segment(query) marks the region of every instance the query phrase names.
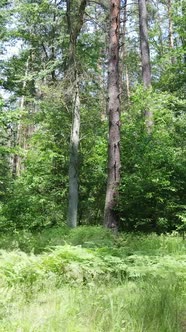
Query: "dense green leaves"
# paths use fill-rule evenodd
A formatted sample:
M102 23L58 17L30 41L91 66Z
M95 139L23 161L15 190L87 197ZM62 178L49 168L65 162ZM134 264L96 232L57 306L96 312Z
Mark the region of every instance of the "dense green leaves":
M75 68L67 68L69 49L69 33L65 2L35 1L22 0L13 2L0 1L1 11L0 17L1 29L0 42L4 52L1 62L1 84L3 88L0 103L0 140L1 144L0 155L1 169L0 173L1 229L18 228L38 229L66 222L68 191L69 146L73 106L74 85L72 72ZM121 100L122 121L121 125L121 154L122 160L120 194L117 204L117 210L121 220L121 229L163 232L177 229L181 231L185 228L186 155L185 134L186 121L185 94L185 8L183 2L173 4L171 15L174 43L173 49L169 44L169 26L168 5L167 1L155 2L148 5L149 34L152 68L152 90L146 93L139 84L141 80L139 61L139 42L137 26L138 18L135 4L127 5L127 22L121 22L127 33L121 43L123 49L121 85L123 89ZM79 213L78 220L80 224L102 224L106 184L107 135L106 94L107 62L107 24L108 8L102 3L88 3L82 29L77 40L76 51L76 65L79 72L81 112L81 124L80 147L78 167L79 175ZM144 123L144 113L147 109L152 110L154 117L154 127L151 136L147 135ZM74 18L78 21L78 16L74 13ZM74 9L80 4L75 2ZM130 91L126 91L127 84Z
M157 232L174 230L179 222L177 217L178 213L182 214L185 203L185 176L186 172L185 165L185 148L184 143L180 144L177 140L177 132L181 124L181 133L186 124L183 114L179 114L178 110L180 106L179 100L168 94L164 93L156 93L150 92L147 96L139 88L134 94L132 101L132 113L123 115L123 126L122 145L123 149L122 158L123 165L120 195L118 206L119 214L122 220L121 227L128 229L147 230L145 231L156 230ZM150 137L146 132L141 114L146 105L152 109L154 114L155 124L153 132Z

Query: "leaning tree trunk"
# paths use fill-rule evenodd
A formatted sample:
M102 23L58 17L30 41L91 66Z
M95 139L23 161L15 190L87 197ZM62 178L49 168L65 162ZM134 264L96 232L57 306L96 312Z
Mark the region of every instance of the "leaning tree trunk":
M108 174L105 205L104 222L105 226L109 228L116 229L118 228L118 224L117 215L115 211L116 199L118 195L118 189L120 181L120 101L119 97L120 93L119 88L119 37L120 15L120 0L110 0L110 18L109 41L109 56L108 79L108 104L109 126L109 133L108 156Z
M147 89L151 87L151 72L150 59L149 40L148 36L147 17L146 0L138 0L139 10L139 22L140 42L141 57L142 69L142 76L144 87ZM153 114L151 110L147 108L145 111L145 116L146 122L147 132L150 133L152 132L153 124Z

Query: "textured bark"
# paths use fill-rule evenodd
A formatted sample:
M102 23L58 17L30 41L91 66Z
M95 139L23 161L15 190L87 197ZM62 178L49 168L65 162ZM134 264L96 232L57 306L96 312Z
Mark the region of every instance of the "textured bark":
M170 0L168 0L168 4L167 2L168 8L168 12L169 28L169 46L170 50L173 50L174 48L174 44L173 29L172 14L172 1ZM176 58L173 56L171 56L171 62L172 64L176 63Z
M109 133L108 156L108 174L105 207L104 222L105 226L114 229L118 229L118 223L117 216L115 210L116 199L118 195L118 189L120 181L120 103L119 94L120 96L119 87L119 42L120 8L120 0L110 0L110 18L109 41L109 57L108 80L108 104L109 126Z
M69 175L69 197L68 218L68 225L71 227L76 227L77 225L78 200L78 150L79 144L80 122L80 105L79 90L79 86L78 77L76 77L76 83L74 101L74 105L71 136L70 149Z
M79 75L76 62L76 49L77 39L80 33L81 29L83 25L83 21L87 0L82 0L79 2L67 0L67 16L68 30L70 35L69 50L69 60L67 70L70 70L71 79L74 84L73 103L72 122L72 126L70 142L70 149L69 172L69 192L68 213L67 222L69 227L77 227L78 203L78 152L80 136L80 108L79 85ZM78 4L78 8L76 7Z
M141 58L142 66L142 76L144 87L147 89L151 87L151 74L150 57L149 44L148 37L147 16L146 1L144 0L138 0L139 10L139 21L140 41ZM146 125L148 133L151 133L153 126L153 114L151 110L147 108L145 112Z
M121 98L122 100L123 95L126 94L128 102L130 98L130 83L128 70L127 61L127 51L126 38L127 30L126 26L127 20L127 0L125 0L124 4L124 8L123 8L121 21L123 21L120 28L121 34L121 38L120 57L119 75L120 77L120 91ZM125 89L126 89L125 93L124 93L123 89L123 85L125 85ZM125 81L124 79L125 76Z
M144 0L138 0L139 8L139 19L140 39L140 47L141 53L142 71L142 75L144 86L147 88L151 86L151 74L150 59L150 55L148 37L147 17L146 1Z

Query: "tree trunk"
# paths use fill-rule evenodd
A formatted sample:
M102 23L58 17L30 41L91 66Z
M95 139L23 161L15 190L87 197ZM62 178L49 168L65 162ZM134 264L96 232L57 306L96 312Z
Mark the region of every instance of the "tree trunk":
M169 27L169 45L170 49L173 49L174 47L173 30L172 17L172 4L171 0L168 0L168 11Z
M76 75L76 83L74 101L74 106L72 124L71 138L70 147L70 151L69 172L69 196L68 217L68 225L73 228L77 226L77 222L78 202L78 150L79 144L80 122L80 106L79 89L79 85L78 78Z
M127 101L129 102L130 98L130 84L127 61L127 46L126 39L127 29L126 25L127 21L127 0L125 0L124 5L121 21L121 29L120 27L121 33L121 38L120 57L120 64L119 68L120 82L120 96L121 100L123 100L124 94L123 84L124 78L123 76L125 76L125 86L126 90L125 93L127 97ZM125 69L124 67L125 64ZM125 70L125 75L124 73Z
M17 128L17 136L16 145L14 146L19 145L17 146L23 149L26 149L26 129L27 125L24 123L23 114L24 109L25 105L25 97L26 96L22 95L20 103L20 117L19 122ZM22 161L22 157L19 155L15 155L14 158L14 176L20 176L23 169L24 169L24 165ZM30 62L29 56L26 62L25 79L23 83L23 93L25 93L24 91L26 87L27 82L27 78L29 70L29 60Z
M108 104L109 126L109 133L108 156L108 174L105 205L104 222L105 226L109 228L116 229L118 228L118 221L117 216L115 211L116 199L118 195L118 189L120 181L120 103L119 94L120 96L119 87L119 39L120 17L120 0L110 0L110 20L109 43L109 56L108 79Z
M76 49L77 39L80 33L81 29L83 25L83 19L87 2L87 0L81 0L78 8L76 7L77 3L69 0L67 0L67 18L68 30L70 35L69 50L69 56L68 69L70 70L75 87L74 94L73 103L72 122L72 126L70 142L70 149L69 172L69 192L68 213L67 220L68 226L73 228L77 226L78 204L78 152L80 136L80 108L79 85L79 75L76 60Z
M168 12L169 28L169 46L170 50L173 50L174 48L174 44L173 29L172 14L172 1L170 0L168 0ZM171 63L174 64L175 64L176 60L177 59L173 56L171 56Z
M126 86L127 98L129 102L130 100L130 82L129 77L128 66L126 65L125 75L126 77Z
M151 86L151 74L150 59L150 55L148 37L147 18L147 13L146 4L145 0L138 0L139 8L139 20L140 40L141 59L142 65L142 74L143 82L145 87L148 88Z
M142 66L142 76L144 87L147 89L151 87L151 74L150 57L149 44L148 33L147 20L147 16L146 1L144 0L138 0L139 10L139 21L140 41L141 58ZM147 108L145 112L146 125L148 133L152 133L153 123L153 114L151 110Z

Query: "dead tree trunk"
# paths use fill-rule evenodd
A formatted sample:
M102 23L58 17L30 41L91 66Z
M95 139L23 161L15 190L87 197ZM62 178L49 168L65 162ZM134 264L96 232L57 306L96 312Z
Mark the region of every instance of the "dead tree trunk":
M119 40L120 18L120 0L110 0L110 17L109 40L109 56L108 79L108 104L109 126L108 158L108 173L106 194L104 219L104 223L106 227L114 229L118 229L118 223L117 216L115 210L116 201L118 194L118 189L120 181L120 103L119 94L120 96L119 87Z

